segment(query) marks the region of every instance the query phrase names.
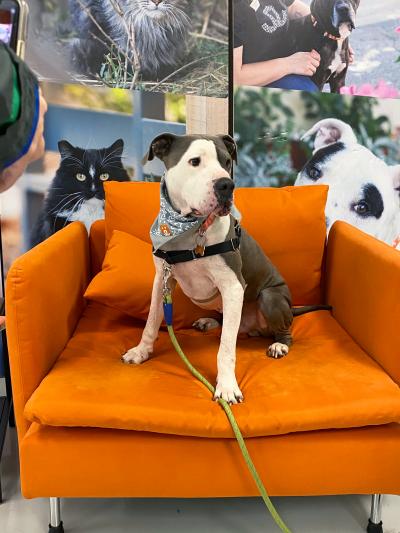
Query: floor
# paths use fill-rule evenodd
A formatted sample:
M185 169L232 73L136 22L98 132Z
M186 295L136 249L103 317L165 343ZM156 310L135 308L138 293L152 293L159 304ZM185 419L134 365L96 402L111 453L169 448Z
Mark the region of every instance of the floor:
M259 499L192 500L67 500L62 502L62 512L66 533L124 533L128 531L144 533L205 533L248 533L269 532L273 533L278 531ZM369 512L370 498L357 496L308 498L275 498L274 502L283 518L294 533L362 533L365 529ZM47 500L24 501L20 495L18 472L18 462L15 429L8 433L3 466L3 485L5 501L0 507L0 533L47 533L48 515ZM400 533L400 497L386 496L384 502L384 517L385 533Z

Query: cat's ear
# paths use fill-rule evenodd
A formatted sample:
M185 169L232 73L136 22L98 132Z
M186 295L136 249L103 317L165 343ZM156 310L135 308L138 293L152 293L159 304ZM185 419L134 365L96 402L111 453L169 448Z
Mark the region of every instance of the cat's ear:
M62 160L66 159L74 154L75 149L69 142L65 140L61 140L58 144L59 151L61 155Z
M111 146L106 149L106 151L116 157L122 157L124 149L124 143L123 139L118 139L118 140L114 142Z
M164 159L169 153L173 144L177 137L175 134L165 133L158 136L151 142L148 153L144 156L143 161L143 165L150 161L153 161L155 157L156 157L164 161Z
M234 162L237 163L238 161L238 152L237 145L234 139L229 135L222 135L220 137L227 149Z

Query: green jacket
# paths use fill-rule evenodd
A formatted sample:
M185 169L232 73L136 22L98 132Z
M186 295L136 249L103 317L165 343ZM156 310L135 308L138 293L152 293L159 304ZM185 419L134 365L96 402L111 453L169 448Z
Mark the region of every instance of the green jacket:
M0 171L14 162L27 153L35 133L39 116L39 88L37 79L24 62L17 57L11 49L0 42Z

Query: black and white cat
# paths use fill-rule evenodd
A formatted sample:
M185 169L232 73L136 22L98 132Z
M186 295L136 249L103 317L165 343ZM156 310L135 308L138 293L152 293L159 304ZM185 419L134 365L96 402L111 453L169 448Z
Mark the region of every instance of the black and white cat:
M115 42L124 54L129 50L128 55L133 64L132 37L128 34L132 32L134 39L143 78L147 80L154 80L161 79L174 70L181 64L186 53L188 33L191 25L187 12L187 0L69 0L73 27L78 36L73 45L72 58L74 66L80 73L98 75L107 54L112 46L111 40ZM120 7L123 15L119 14L116 5ZM105 37L103 32L110 38Z
M59 142L59 149L61 156L61 163L47 193L42 211L32 234L31 243L33 247L38 244L73 221L79 221L85 224L88 233L93 222L104 218L104 202L105 198L104 185L105 181L116 181L123 182L130 181L129 176L122 163L122 157L124 146L123 140L119 139L108 148L100 149L84 149L73 146L65 140Z

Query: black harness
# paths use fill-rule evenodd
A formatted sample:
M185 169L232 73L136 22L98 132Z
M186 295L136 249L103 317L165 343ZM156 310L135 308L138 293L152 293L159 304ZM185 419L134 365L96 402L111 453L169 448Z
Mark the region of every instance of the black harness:
M206 247L199 251L197 249L187 250L165 251L160 249L156 250L153 247L153 253L155 256L164 260L170 265L187 262L200 259L206 257L237 251L240 247L241 239L241 228L239 223L237 220L234 227L236 237L227 241Z

